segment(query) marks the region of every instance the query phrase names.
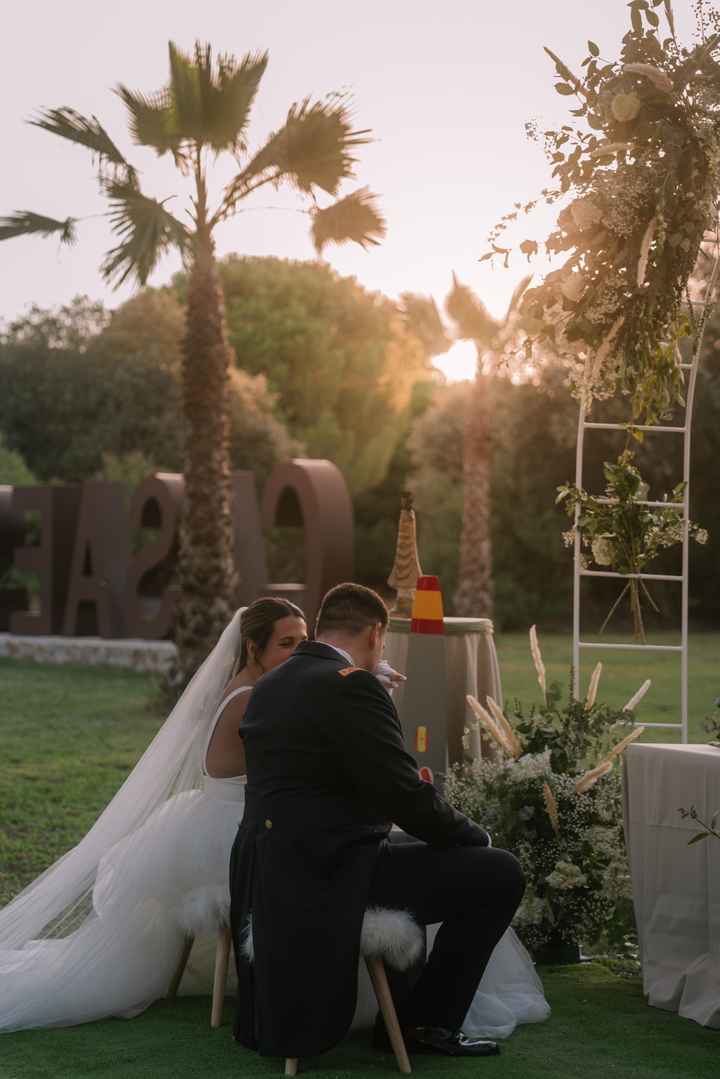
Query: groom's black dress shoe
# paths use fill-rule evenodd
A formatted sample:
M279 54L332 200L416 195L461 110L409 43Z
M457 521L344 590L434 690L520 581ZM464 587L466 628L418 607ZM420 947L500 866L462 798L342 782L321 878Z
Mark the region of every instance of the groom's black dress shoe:
M413 1028L406 1032L406 1045L409 1053L428 1053L459 1057L497 1056L500 1051L498 1044L494 1041L467 1036L460 1031L450 1031L440 1027L426 1027Z
M500 1055L500 1046L494 1041L467 1036L460 1031L452 1031L439 1027L422 1026L406 1028L402 1030L408 1054L436 1054L457 1057L475 1057ZM391 1051L389 1039L383 1025L382 1030L378 1025L375 1029L373 1041L374 1047L386 1051Z

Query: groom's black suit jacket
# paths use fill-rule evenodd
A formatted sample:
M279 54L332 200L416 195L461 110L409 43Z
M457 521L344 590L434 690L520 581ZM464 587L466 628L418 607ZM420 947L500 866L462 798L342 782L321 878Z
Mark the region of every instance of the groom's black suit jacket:
M334 648L308 641L282 666L262 677L253 692L241 728L246 753L248 782L245 812L233 850L231 873L233 935L240 983L235 1038L266 1055L298 1057L315 1055L334 1045L346 1034L355 1009L360 930L379 847L394 823L423 841L438 846L487 845L487 834L444 801L433 786L420 780L416 763L404 748L400 723L392 699L370 672L350 666ZM245 959L243 945L251 916L254 963Z

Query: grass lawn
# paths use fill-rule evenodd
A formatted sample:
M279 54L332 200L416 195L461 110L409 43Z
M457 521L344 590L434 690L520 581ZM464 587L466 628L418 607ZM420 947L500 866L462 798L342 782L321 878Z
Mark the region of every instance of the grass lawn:
M660 1079L717 1079L720 1033L707 1030L677 1016L646 1007L638 983L620 978L597 964L541 971L553 1014L546 1023L519 1028L503 1048L501 1057L475 1062L416 1056L412 1063L416 1074L448 1079L479 1076L495 1079ZM111 1020L62 1030L32 1031L0 1035L0 1073L4 1079L101 1079L251 1079L282 1075L282 1062L242 1051L231 1041L229 1025L212 1032L209 1027L209 1000L184 998L172 1003L161 1002L133 1021ZM303 1062L303 1073L331 1079L369 1079L397 1076L393 1058L369 1049L366 1036L356 1035L323 1057Z
M128 774L159 727L162 718L149 709L153 685L147 675L107 668L44 665L0 658L0 906L82 837Z
M134 765L163 719L151 705L154 686L149 676L110 669L48 666L0 658L0 904L5 902L82 836ZM506 1046L500 1060L455 1063L432 1057L414 1061L416 1072L448 1077L481 1073L508 1079L604 1079L609 1075L625 1079L703 1079L717 1076L720 1035L645 1005L637 980L620 978L598 964L542 971L554 1015L548 1023L520 1029ZM69 1029L0 1035L0 1079L94 1079L98 1077L172 1079L281 1075L279 1064L239 1051L230 1040L228 1027L209 1031L209 1001L184 999L171 1004L162 1002L134 1021L113 1020ZM645 677L653 677L653 691L644 700L639 718L673 722L677 716L677 661L648 654L649 659L632 654L612 654L600 691L621 705ZM691 694L692 738L702 740L702 718L719 692L716 660L720 635L697 635L691 641ZM392 1061L369 1050L361 1039L353 1038L311 1066L325 1077L397 1075ZM538 689L524 633L500 636L498 650L506 698L537 699ZM546 635L541 642L550 677L566 683L569 666L569 639ZM671 732L649 732L648 736L667 741Z
M671 653L596 650L583 650L581 657L581 692L585 691L593 667L600 660L604 664L598 697L620 708L648 677L653 684L635 713L639 722L676 723L680 722L680 655ZM708 741L703 726L704 715L713 710L713 701L720 696L720 633L695 633L689 637L689 741ZM496 642L505 700L517 698L524 703L540 700L540 691L529 650L527 633L498 634ZM558 681L566 694L570 679L571 639L566 635L540 633L539 641L547 671L548 683ZM642 736L645 741L675 742L680 740L678 731L651 728ZM653 644L677 644L679 638L673 634L652 633Z

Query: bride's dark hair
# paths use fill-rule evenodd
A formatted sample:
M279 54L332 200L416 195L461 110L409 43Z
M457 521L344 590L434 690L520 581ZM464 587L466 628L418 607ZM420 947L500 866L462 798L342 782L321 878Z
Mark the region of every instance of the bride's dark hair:
M252 602L241 614L241 648L236 667L237 672L246 667L248 660L248 642L252 641L259 656L265 650L271 638L276 622L283 618L291 616L306 620L302 609L287 599L275 597L261 597Z

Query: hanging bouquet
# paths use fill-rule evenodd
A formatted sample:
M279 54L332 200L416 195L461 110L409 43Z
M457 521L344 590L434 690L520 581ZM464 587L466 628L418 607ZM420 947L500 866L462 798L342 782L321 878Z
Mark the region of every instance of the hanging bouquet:
M491 831L495 845L511 850L520 859L526 878L526 892L513 925L528 948L538 956L546 946L591 945L603 935L616 945L631 928L630 882L623 834L621 777L614 766L626 748L645 728L633 726L633 712L651 684L648 680L620 711L596 700L603 665L598 664L593 672L585 700L564 700L557 684L547 688L544 666L534 627L530 630L531 648L544 702L525 711L518 702L510 713L488 697L486 708L472 696L467 698L476 720L497 747L497 758L454 767L447 777L446 794L452 804Z
M589 40L581 74L575 74L557 55L546 49L555 66L557 93L575 101L570 122L543 134L555 184L541 193L548 204L564 201L555 229L544 242L545 253L565 261L523 296L519 315L529 359L536 350L559 357L568 370L571 389L587 408L596 399L627 395L635 422L655 423L683 398L683 375L678 363L678 341L686 334L700 335L705 315L697 319L687 295L688 283L707 232L717 227L720 177L720 32L705 34L706 24L720 31L720 16L700 1L701 42L691 49L677 42L670 0L630 0L631 23L618 59L604 59L598 44ZM490 249L482 259L509 258L512 248L502 245L502 233L523 211L528 212L537 204L534 200L506 215L490 234ZM539 243L527 239L518 246L529 259L539 251ZM661 39L658 9L662 12L670 34ZM529 134L538 136L533 124L528 124Z
M615 463L607 462L603 465L606 483L604 496L594 496L574 485L564 485L558 488L557 503L563 504L569 516L574 518L577 512L576 526L562 535L567 546L574 544L578 529L582 547L589 551L595 565L622 574L640 574L661 550L675 546L683 541L683 511L670 505L647 505L648 487L635 463L633 451L625 450ZM634 577L627 581L601 627L602 632L624 598L628 597L636 640L645 643L646 639L642 609L643 598L657 611L657 607L644 581ZM658 501L677 504L683 501L685 486L682 482ZM689 536L701 544L707 543L708 531L689 521ZM586 569L591 559L583 553L582 563Z

